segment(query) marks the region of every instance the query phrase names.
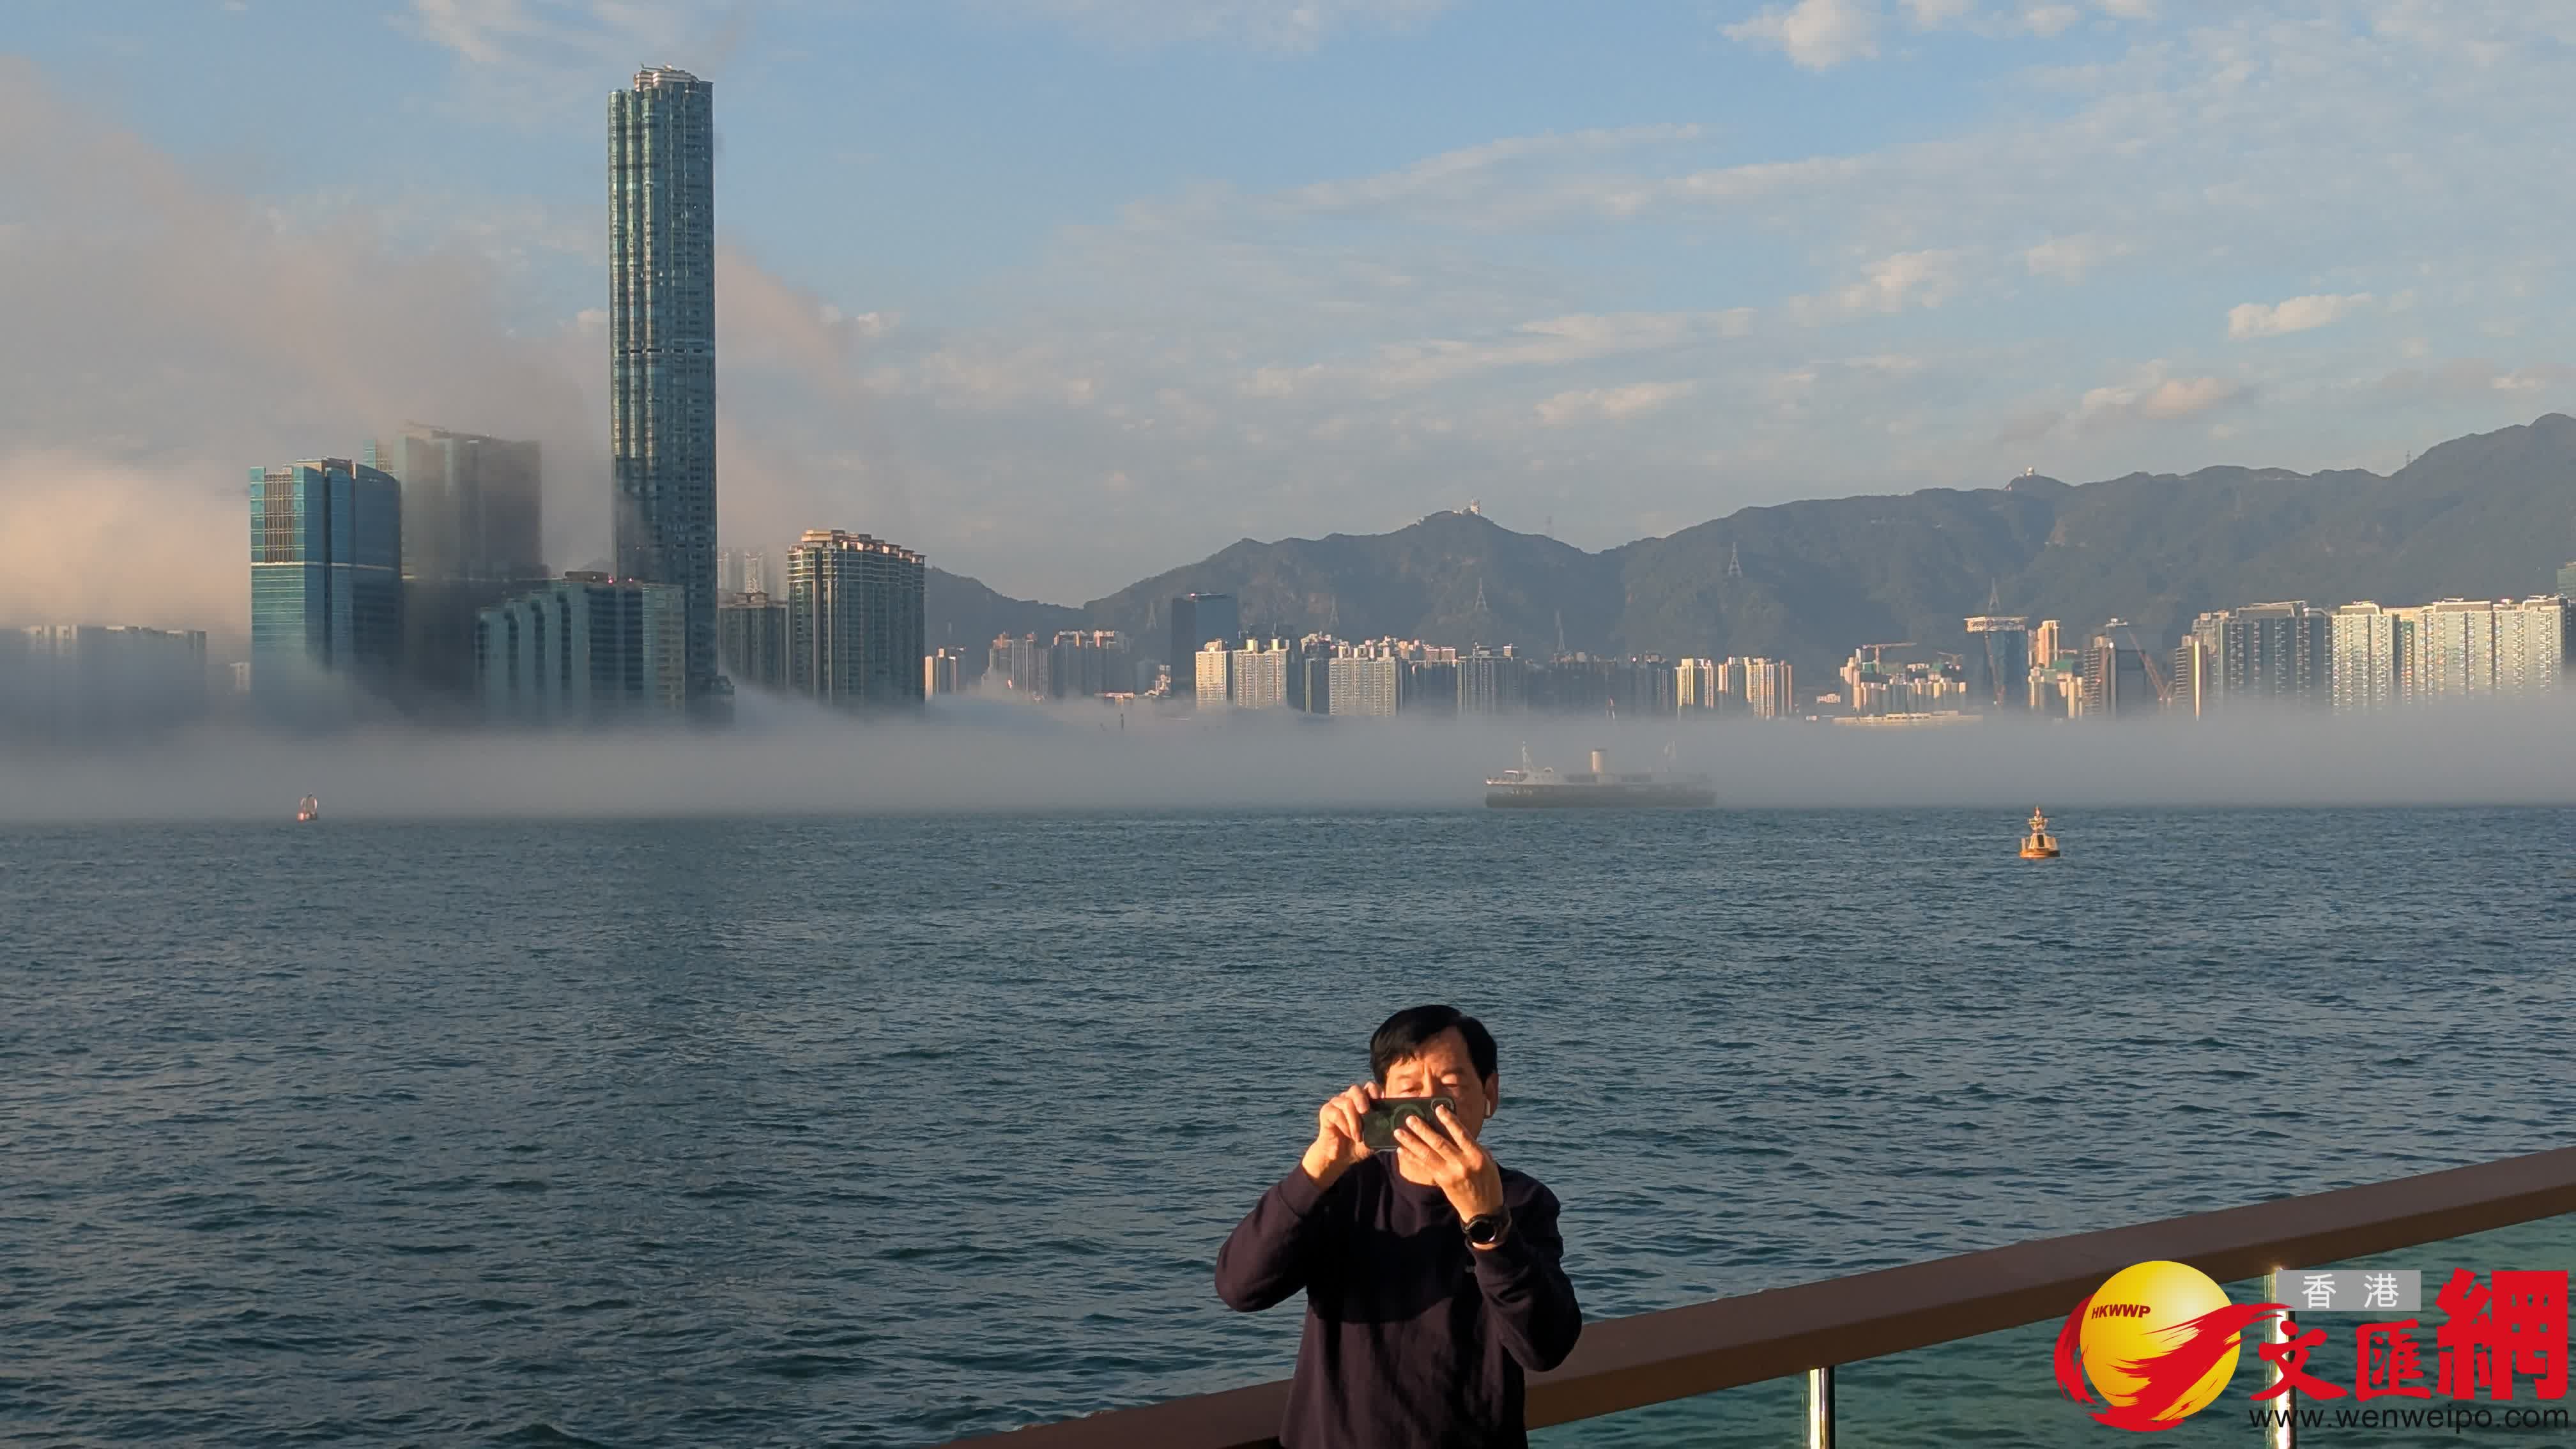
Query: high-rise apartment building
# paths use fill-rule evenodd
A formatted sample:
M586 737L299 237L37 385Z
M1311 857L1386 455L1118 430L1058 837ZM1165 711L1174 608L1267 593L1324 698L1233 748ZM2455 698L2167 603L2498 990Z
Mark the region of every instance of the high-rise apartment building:
M1367 657L1339 656L1323 661L1327 671L1324 712L1332 716L1355 717L1393 717L1399 709L1403 671L1402 662L1390 654Z
M789 597L787 603L788 688L828 703L856 707L911 707L923 700L921 660L925 652L924 598L927 568L923 555L871 536L834 530L808 530L788 553Z
M2403 665L2401 645L2411 639L2412 630L2402 618L2408 611L2385 608L2364 600L2334 609L2330 624L2331 708L2340 713L2372 712L2391 708L2405 698L2404 685L2410 673Z
M1124 635L1115 630L1070 630L1056 632L1048 651L1047 694L1052 698L1074 698L1128 692L1134 683Z
M1293 652L1284 640L1258 641L1247 641L1246 647L1231 651L1227 666L1226 700L1234 709L1280 709L1288 706L1288 671Z
M547 582L542 546L542 470L540 445L407 423L392 439L368 443L363 460L398 480L402 502L402 692L408 704L460 706L474 695L476 637L480 610Z
M633 88L612 93L609 104L610 412L616 571L620 577L679 586L686 601L686 675L692 700L709 695L717 672L715 283L712 85L683 71L661 66L638 72Z
M603 572L571 572L534 590L479 612L477 619L477 676L485 717L493 723L585 725L673 718L685 705L685 598L679 587L615 580Z
M2204 692L2210 707L2223 709L2253 704L2304 706L2329 704L2332 694L2332 616L2299 600L2260 604L2203 614L2195 622L2192 635L2202 650L2209 688Z
M1755 657L1743 661L1745 695L1749 713L1756 719L1794 719L1796 712L1793 671L1789 661Z
M2557 693L2564 682L2569 656L2569 600L2552 594L2514 602L2499 602L2495 607L2495 691L2508 698L2529 698Z
M2165 706L2167 712L2190 718L2198 718L2209 712L2215 700L2215 682L2211 653L2197 627L2186 633L2173 653Z
M308 716L345 710L351 686L382 695L392 687L400 658L402 521L399 484L390 474L350 459L318 459L250 471L253 697L267 710Z
M1016 637L1006 633L996 636L988 650L985 685L1031 700L1051 697L1049 673L1052 650L1032 633Z
M785 601L760 591L724 595L718 611L720 667L738 688L753 687L775 691L787 688L787 607Z
M1680 660L1675 667L1676 711L1685 716L1700 712L1719 712L1743 706L1740 695L1730 698L1727 685L1738 676L1729 666L1739 661L1700 658Z
M2415 682L2414 698L2426 700L2480 697L2493 693L2495 685L2494 605L2484 600L2446 599L2416 609L2416 638L2411 652Z
M1498 653L1479 646L1472 651L1460 654L1457 660L1457 712L1462 715L1496 715L1521 713L1527 704L1527 662L1516 656L1508 646Z
M2033 639L2026 617L1978 616L1965 619L1969 647L1964 660L1970 702L1975 708L2020 711L2027 707L2029 674L2033 658Z
M959 651L943 648L923 657L925 696L953 695L962 692L966 678L966 656Z
M1212 639L1190 657L1194 697L1201 709L1221 708L1230 702L1230 677L1232 652L1224 642Z
M1192 593L1171 599L1169 606L1170 657L1175 665L1171 679L1175 693L1192 693L1197 679L1196 657L1210 641L1220 642L1230 650L1243 638L1239 609L1234 596L1217 593Z

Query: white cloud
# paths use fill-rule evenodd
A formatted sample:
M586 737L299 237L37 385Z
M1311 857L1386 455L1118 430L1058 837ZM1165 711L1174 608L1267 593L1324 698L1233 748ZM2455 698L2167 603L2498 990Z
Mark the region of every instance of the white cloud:
M724 0L411 0L412 26L419 35L480 66L558 69L603 64L622 69L638 64L640 56L667 48L720 44L729 52L738 22L728 22Z
M2154 20L2158 14L2157 0L2095 0L2098 10L2114 18L2130 20Z
M2036 3L2025 5L2020 17L2021 26L2037 36L2050 37L2058 34L2069 28L2081 19L2081 13L2074 5L2061 3L2045 4Z
M2305 295L2273 304L2245 303L2232 308L2227 315L2229 338L2243 340L2297 333L2324 327L2371 303L2372 297L2369 293Z
M1615 387L1564 391L1539 403L1534 410L1539 421L1551 427L1563 427L1585 422L1621 420L1651 412L1692 394L1697 386L1688 381L1638 383Z
M2095 268L2105 262L2128 254L2132 249L2126 242L2089 233L2052 237L2023 251L2023 260L2029 273L2071 283L2081 281Z
M1635 148L1698 141L1707 133L1697 124L1664 123L1503 138L1434 155L1395 170L1359 178L1318 182L1290 189L1261 204L1300 214L1317 215L1425 207L1447 208L1490 195L1493 187L1517 188L1534 169L1547 163L1595 159ZM1508 201L1486 214L1509 214Z
M2157 362L2143 368L2126 382L2091 389L2082 396L2076 414L2079 423L2094 428L2127 421L2166 422L2192 418L2246 398L2251 390L2242 383L2214 376L2167 377L2165 364Z
M465 60L458 81L465 93L455 106L481 120L559 121L577 113L595 115L605 91L643 64L673 64L702 76L719 77L744 37L753 11L739 0L410 0L409 30Z
M1912 26L1919 30L1937 29L1968 17L1974 11L1974 0L1902 0Z
M1851 60L1875 56L1880 13L1876 0L1798 0L1788 8L1769 7L1750 19L1725 27L1725 34L1740 42L1778 48L1794 63L1810 70L1824 70Z
M1863 279L1824 296L1793 299L1792 309L1812 320L1836 315L1893 314L1912 306L1936 309L1957 292L1964 253L1951 250L1928 250L1893 254L1865 267Z
M1046 20L1122 45L1151 47L1177 42L1216 43L1284 54L1307 54L1344 31L1367 29L1392 30L1414 26L1450 8L1451 0L976 0L977 7L994 14Z
M1382 345L1364 362L1261 367L1239 389L1248 397L1286 398L1334 384L1353 385L1381 394L1439 384L1498 369L1557 366L1616 355L1667 350L1707 339L1741 336L1752 326L1750 311L1715 313L1576 314L1523 323L1497 335L1475 340L1435 339Z

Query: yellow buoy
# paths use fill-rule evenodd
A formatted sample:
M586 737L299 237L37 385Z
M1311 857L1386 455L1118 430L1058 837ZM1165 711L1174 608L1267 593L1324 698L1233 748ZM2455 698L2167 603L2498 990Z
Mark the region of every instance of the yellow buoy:
M2048 820L2036 807L2028 823L2029 834L2021 842L2020 856L2025 859L2049 859L2059 857L2060 851L2056 838L2048 832Z

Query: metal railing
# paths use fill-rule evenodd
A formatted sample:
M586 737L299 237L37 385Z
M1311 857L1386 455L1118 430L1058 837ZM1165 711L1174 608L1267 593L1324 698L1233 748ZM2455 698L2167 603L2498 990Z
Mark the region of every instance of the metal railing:
M1528 1379L1527 1423L1535 1429L1791 1376L1808 1381L1807 1443L1829 1449L1833 1433L1832 1367L2060 1318L2117 1270L2148 1259L2184 1261L2225 1284L2576 1212L2576 1146L2420 1176L2005 1247L1589 1324L1566 1364ZM957 1449L1123 1449L1148 1443L1173 1449L1274 1449L1289 1383L1278 1381L957 1441Z

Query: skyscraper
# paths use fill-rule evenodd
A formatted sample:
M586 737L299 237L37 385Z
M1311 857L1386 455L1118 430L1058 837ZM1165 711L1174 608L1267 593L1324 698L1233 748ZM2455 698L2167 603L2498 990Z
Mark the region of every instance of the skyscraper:
M403 677L409 702L423 703L422 695L461 702L476 688L475 655L479 611L547 582L542 552L541 458L539 445L408 423L394 439L368 444L366 462L392 475L400 484L402 500Z
M2089 719L2147 715L2161 709L2165 690L2158 677L2161 672L2131 626L2118 619L2109 621L2085 652L2083 673L2084 713Z
M400 652L402 531L399 483L378 468L337 457L249 471L253 689L263 708L302 715L345 708L347 683L381 694L392 682Z
M788 552L787 683L790 689L838 706L916 707L923 697L925 559L923 555L868 535L809 529Z
M1169 605L1170 635L1170 656L1175 665L1172 678L1175 693L1193 692L1196 680L1195 660L1202 647L1210 641L1223 641L1230 650L1241 636L1240 614L1236 601L1231 595L1192 593L1174 598Z
M1965 619L1970 645L1966 658L1971 703L1977 708L2021 711L2027 704L2029 670L2033 661L2032 640L2026 617L1978 616Z
M717 674L715 323L712 86L685 72L661 66L638 72L633 89L613 93L609 107L611 434L616 573L624 579L679 585L685 601L685 675L691 700L707 695Z

